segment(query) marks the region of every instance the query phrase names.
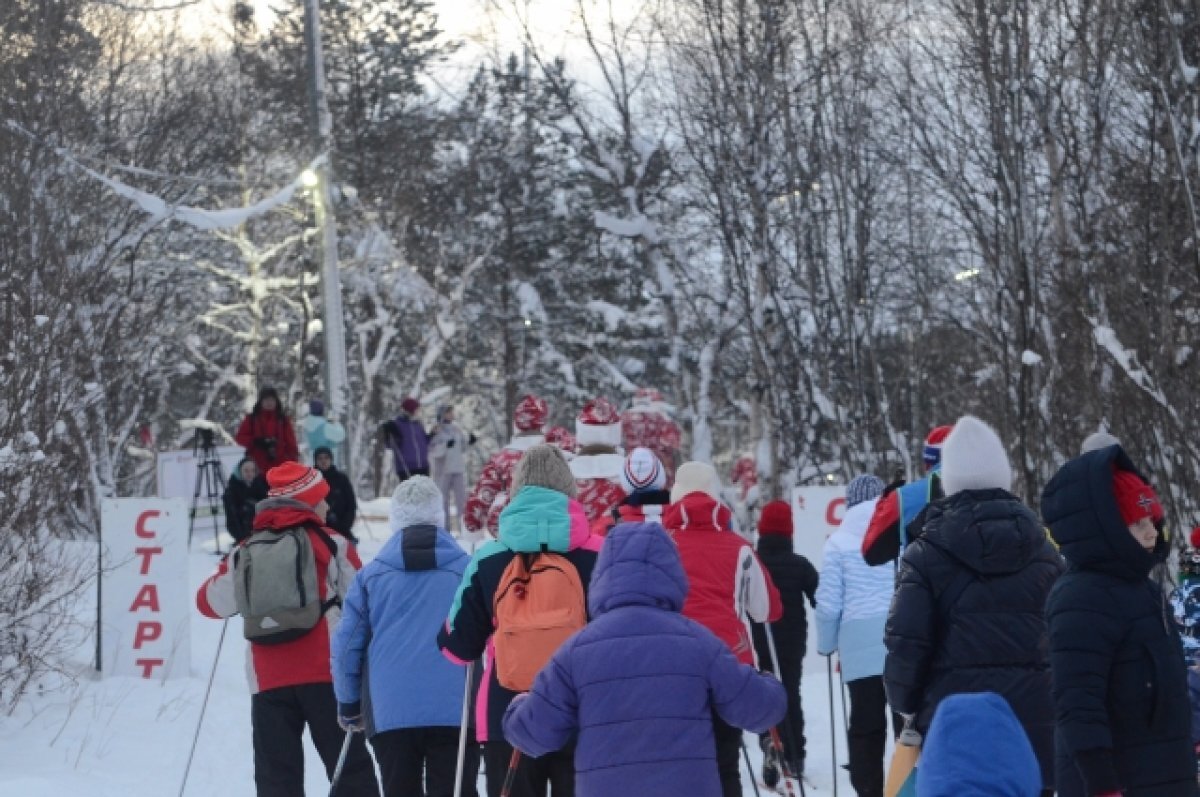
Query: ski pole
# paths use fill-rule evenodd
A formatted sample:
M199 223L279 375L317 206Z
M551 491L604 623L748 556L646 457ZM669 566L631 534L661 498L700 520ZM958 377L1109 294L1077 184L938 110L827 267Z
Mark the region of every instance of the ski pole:
M848 726L848 716L846 698L846 688L843 673L840 666L840 657L839 655L838 672L840 689L843 725L847 743L847 749L849 752L850 740Z
M338 783L342 774L354 732L353 730L347 730L345 736L340 752L338 760L332 777L330 786L329 797L334 797L336 792Z
M466 745L466 740L469 724L471 695L474 673L476 662L472 661L468 664L466 672L466 684L464 689L463 706L459 743L457 757L457 764L453 797L461 797L464 773Z
M743 736L741 744L743 756L749 775L752 786L754 791L755 797L761 797L757 781L752 764L750 760L746 743Z
M372 525L368 520L364 514L360 516L368 535L374 541L379 541L374 532Z
M193 759L210 695L226 632L230 620L226 617L223 623L206 690L189 755L186 763L185 770L179 792L179 797L183 797L187 784Z
M785 785L785 790L789 797L794 797L794 792L788 777L790 766L786 761L786 754L779 730L777 725L770 730L772 743L775 748L781 777ZM779 683L783 685L781 662L779 658L773 632L770 623L764 623L763 625L773 666L774 675ZM789 727L788 719L785 713L784 726ZM798 774L792 773L797 781L801 780Z
M832 765L833 789L834 797L836 797L838 790L837 777L838 779L838 770L836 750L836 720L834 707L833 686L833 672L832 657L830 654L827 658L827 667L829 694L831 732L830 737Z
M511 797L512 790L521 756L521 753L519 749L514 748L508 767L503 785L500 793L500 797Z

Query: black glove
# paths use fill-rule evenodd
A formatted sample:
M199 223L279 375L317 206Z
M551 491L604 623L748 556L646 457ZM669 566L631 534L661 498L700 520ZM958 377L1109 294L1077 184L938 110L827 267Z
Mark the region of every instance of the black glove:
M880 498L881 500L888 495L906 484L906 480L901 477L895 480L886 486L882 492Z
M454 447L456 440L452 438L447 442L446 447L447 449Z

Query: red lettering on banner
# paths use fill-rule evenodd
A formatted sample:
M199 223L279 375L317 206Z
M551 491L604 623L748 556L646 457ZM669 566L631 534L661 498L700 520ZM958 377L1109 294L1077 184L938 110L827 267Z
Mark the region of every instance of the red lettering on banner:
M161 612L156 587L154 584L145 584L140 589L129 610L132 613L143 607L147 607L153 612Z
M844 507L846 502L844 498L838 498L833 500L828 504L826 514L826 521L829 526L840 526L844 513ZM843 511L838 512L839 508Z
M140 570L140 574L144 575L148 575L152 557L163 553L163 547L138 547L134 549L135 553L142 556L142 562Z
M152 642L158 639L162 636L163 627L161 623L153 621L139 621L135 634L133 649L140 649L144 642Z
M135 527L135 533L139 538L148 539L152 539L156 536L154 532L146 528L145 523L150 519L158 517L162 514L160 510L148 510L141 513L138 517Z
M151 678L155 667L161 666L165 663L163 659L136 659L135 663L142 668L142 678Z

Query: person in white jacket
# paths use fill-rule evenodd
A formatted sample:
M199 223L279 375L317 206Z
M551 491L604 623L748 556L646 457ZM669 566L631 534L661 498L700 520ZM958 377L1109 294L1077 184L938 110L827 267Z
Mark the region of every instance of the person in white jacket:
M847 510L840 526L826 541L815 613L818 636L818 651L822 656L838 653L842 675L849 689L851 702L848 732L850 779L859 797L882 797L884 785L883 759L885 750L887 725L887 707L882 678L885 657L884 632L894 588L894 567L886 564L872 567L866 563L861 554L862 541L884 486L883 481L872 475L862 475L852 480L847 488ZM893 729L899 730L893 718Z
M433 478L443 496L447 530L450 526L451 506L457 511L454 516L460 532L464 529L465 508L467 499L465 475L466 467L466 448L475 443L475 435L466 433L455 423L454 408L446 404L438 409L438 428L433 432L429 445L429 457Z

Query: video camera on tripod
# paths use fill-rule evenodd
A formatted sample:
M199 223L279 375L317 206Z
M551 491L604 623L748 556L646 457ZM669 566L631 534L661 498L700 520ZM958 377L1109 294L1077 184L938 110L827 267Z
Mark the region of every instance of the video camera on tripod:
M226 482L222 464L217 451L213 428L204 426L197 426L193 442L193 454L196 464L196 480L190 514L188 542L190 546L198 510L200 506L201 491L204 490L209 513L212 518L215 552L218 556L222 553L220 543L220 530L218 519L223 510L222 497Z

